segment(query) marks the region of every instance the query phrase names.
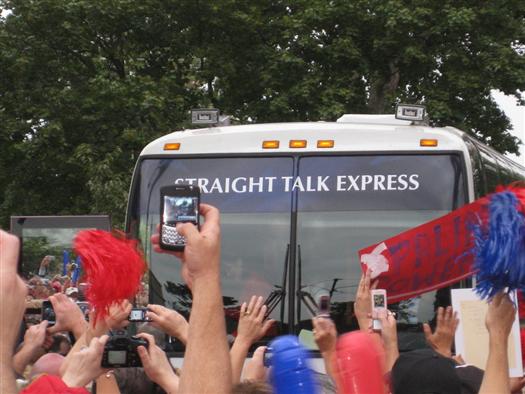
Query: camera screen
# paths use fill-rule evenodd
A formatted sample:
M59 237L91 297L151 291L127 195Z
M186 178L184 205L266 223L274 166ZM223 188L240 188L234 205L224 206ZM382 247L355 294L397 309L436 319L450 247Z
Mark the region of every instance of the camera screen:
M140 309L132 309L130 313L129 320L136 321L144 320L143 319L143 311Z
M385 299L384 295L380 294L374 294L374 307L379 308L384 308L385 306Z
M163 222L169 224L174 224L178 222L192 222L197 223L198 217L198 197L184 197L164 196L164 213Z
M126 351L124 350L121 350L117 351L108 351L108 363L111 364L125 364L126 362Z

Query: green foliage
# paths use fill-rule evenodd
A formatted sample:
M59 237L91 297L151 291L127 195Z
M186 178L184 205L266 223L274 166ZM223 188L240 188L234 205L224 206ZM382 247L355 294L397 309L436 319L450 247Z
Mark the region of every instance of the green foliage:
M0 224L6 226L9 215L110 213L116 226L122 226L132 168L142 148L159 135L188 126L188 109L212 105L244 122L333 120L344 113L391 113L396 102L426 103L435 125L452 125L468 131L501 152L517 153L519 141L509 134L509 121L492 100L489 92L494 88L522 99L517 90L525 90L525 2L517 0L474 1L328 0L254 0L249 2L229 0L140 0L0 0L0 6L12 12L0 24Z
M44 236L42 237L30 237L24 240L24 250L22 263L24 268L24 273L30 276L33 275L37 275L39 270L40 264L43 258L48 255L56 257L50 264L48 268L50 272L62 272L62 262L61 257L64 250L60 247L51 247L48 242L47 238Z

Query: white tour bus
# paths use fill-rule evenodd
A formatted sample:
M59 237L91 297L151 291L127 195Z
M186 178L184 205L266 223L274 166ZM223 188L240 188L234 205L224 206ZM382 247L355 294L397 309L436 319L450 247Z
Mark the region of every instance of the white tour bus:
M179 131L161 137L144 148L134 170L127 215L127 231L141 240L150 269L148 277L149 301L175 309L187 317L191 310L191 296L180 275L179 265L174 256L152 252L149 240L159 221L160 187L180 183L200 185L201 201L218 207L221 212L222 240L222 285L228 334L235 335L240 305L254 295L264 296L271 308L271 316L277 322L262 342L286 333L298 333L303 329L311 329L310 320L318 297L329 295L331 299L331 315L340 333L356 329L357 323L353 311L356 289L361 273L358 250L449 212L493 190L496 185L525 179L525 169L454 127L436 128L386 115L345 115L335 122L285 123L214 127ZM449 287L389 307L399 311L398 325L401 351L424 346L421 323L434 319L436 307L451 303ZM172 355L180 355L184 347L174 340L170 349Z

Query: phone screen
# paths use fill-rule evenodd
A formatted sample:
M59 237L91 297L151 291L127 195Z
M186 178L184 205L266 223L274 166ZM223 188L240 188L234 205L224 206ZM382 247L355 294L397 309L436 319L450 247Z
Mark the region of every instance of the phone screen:
M54 324L56 319L56 316L54 311L53 306L50 301L43 301L42 306L42 320L47 320L50 325Z
M318 309L319 314L329 314L330 312L330 297L328 296L321 296L319 300L319 307L318 305L319 311Z
M198 223L199 208L198 205L199 200L197 197L189 196L174 196L164 195L164 211L163 222L168 225L175 226L179 222L189 222Z
M385 308L385 296L382 294L374 294L373 297L374 308Z
M146 311L142 309L132 309L130 314L129 315L129 320L132 321L145 321L146 319Z

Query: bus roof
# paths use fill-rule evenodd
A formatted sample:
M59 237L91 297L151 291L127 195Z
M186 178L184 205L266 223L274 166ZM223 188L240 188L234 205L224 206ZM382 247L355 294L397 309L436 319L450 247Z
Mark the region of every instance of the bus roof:
M282 123L260 124L217 127L186 130L170 133L153 141L142 150L141 156L159 155L214 154L233 154L301 152L363 152L386 151L461 151L466 150L462 141L463 132L452 127L438 128L420 125L378 124L369 123L313 122ZM306 148L289 148L289 140L306 140L307 144ZM420 147L420 139L437 139L437 147ZM333 148L317 148L318 140L334 140ZM279 141L279 147L274 149L262 149L263 141ZM179 150L165 150L165 144L176 144L180 144Z

